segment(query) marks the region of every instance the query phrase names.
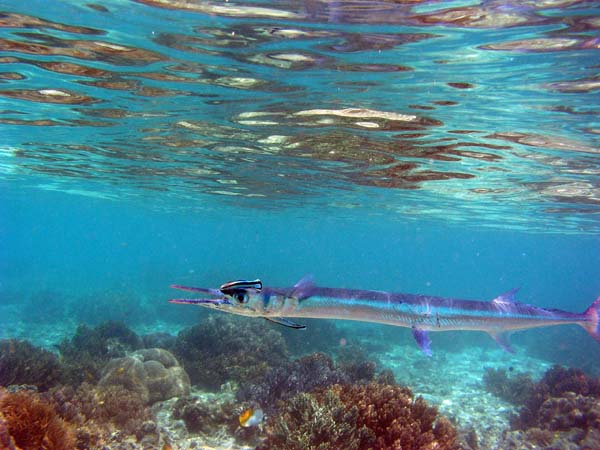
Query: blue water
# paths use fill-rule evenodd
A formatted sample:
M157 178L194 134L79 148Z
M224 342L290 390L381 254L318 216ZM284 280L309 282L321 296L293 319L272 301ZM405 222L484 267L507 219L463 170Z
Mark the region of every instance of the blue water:
M600 83L598 79L600 12L595 2L429 2L410 4L379 2L168 2L111 0L94 4L74 1L0 2L0 110L0 338L22 338L48 348L72 334L78 323L98 324L105 320L121 320L140 332L159 330L174 333L207 317L202 311L165 302L175 295L169 284L217 287L228 280L261 278L265 285L290 286L306 274L313 274L318 285L383 290L485 300L519 286L518 301L580 313L600 294ZM514 337L519 353L535 361L560 363L600 374L599 345L577 326L548 331L533 330ZM495 352L487 340L475 333L468 345ZM412 345L410 333L399 334L397 345ZM435 333L433 348L448 338ZM544 345L563 349L551 355Z

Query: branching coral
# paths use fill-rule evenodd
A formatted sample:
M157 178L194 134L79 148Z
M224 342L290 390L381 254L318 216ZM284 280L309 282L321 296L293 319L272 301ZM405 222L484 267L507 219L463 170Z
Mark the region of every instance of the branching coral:
M331 390L318 397L307 393L301 393L289 400L281 413L269 420L267 428L267 439L258 450L328 450L333 449L358 450L360 446L359 435L368 434L368 430L357 430L357 421L358 411L356 407L346 408L336 393Z
M14 340L13 339L0 341L0 386L7 386L13 384L23 384L34 385L40 390L46 390L59 383L63 375L62 369L56 355L48 351L36 347L27 341Z
M256 321L233 317L217 315L211 315L201 323L179 333L174 351L188 374L192 383L210 389L217 389L226 382L230 380L244 382L263 376L269 367L281 365L287 359L287 349L281 334L272 327L262 321Z
M57 450L72 450L75 446L75 439L72 427L59 417L52 406L40 398L38 394L26 391L21 391L13 393L0 392L0 415L4 424L16 446L24 449Z
M356 405L358 409L357 427L367 427L375 438L375 442L369 442L367 447L362 444L362 448L397 449L449 449L456 448L456 431L447 419L441 417L436 424L437 408L429 406L421 397L414 399L412 392L409 388L397 386L372 383L365 385L339 385L331 388L338 391L340 399L347 405Z
M353 450L382 449L422 450L429 449L445 450L458 448L456 431L449 421L443 417L437 418L437 410L420 398L415 399L409 388L371 383L369 384L354 384L336 385L310 393L300 393L282 405L281 409L269 419L267 427L267 438L262 448L275 450L282 449L349 449Z
M276 406L278 401L286 400L298 393L311 391L317 388L321 388L341 383L349 383L361 381L368 382L373 380L374 372L368 364L366 368L347 371L335 366L331 358L322 353L313 353L313 354L302 357L286 365L274 368L268 371L265 377L255 383L245 383L241 385L237 395L239 401L253 401L259 403L264 410L270 413Z

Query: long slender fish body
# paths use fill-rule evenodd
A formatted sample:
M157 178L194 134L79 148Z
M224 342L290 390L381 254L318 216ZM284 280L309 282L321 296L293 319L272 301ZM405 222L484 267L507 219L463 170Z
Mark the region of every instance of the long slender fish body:
M378 323L411 328L416 341L425 354L431 355L428 331L475 330L487 332L507 351L512 351L508 339L509 333L517 330L565 324L576 324L585 328L596 341L600 342L599 316L600 312L600 296L584 313L575 313L554 309L543 308L514 301L516 288L488 302L466 300L433 296L365 290L321 287L315 286L310 277L305 277L291 288L263 288L261 280L228 282L217 289L172 286L179 289L210 294L218 298L196 299L173 299L173 303L195 304L245 316L260 317L294 328L306 328L302 325L291 322L288 318L316 318L350 320Z

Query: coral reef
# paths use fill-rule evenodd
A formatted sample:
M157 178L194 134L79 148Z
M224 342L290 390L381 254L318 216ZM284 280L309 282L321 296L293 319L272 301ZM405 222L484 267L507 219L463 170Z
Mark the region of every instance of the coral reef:
M137 335L123 324L118 322L107 322L93 328L83 325L78 327L75 334L70 340L66 339L61 342L59 346L65 368L66 378L69 384L76 385L84 381L95 382L99 380L102 368L111 358L122 357L127 353L142 347L142 341Z
M358 408L346 408L343 403L335 392L329 391L317 398L314 394L300 393L289 400L280 414L269 419L267 426L267 438L258 450L301 450L305 449L324 450L335 449L358 450L361 440L359 436L365 434L369 435L368 430L358 430L357 425Z
M197 325L179 333L174 350L177 357L190 377L192 384L215 390L228 381L247 382L261 377L270 367L280 365L287 359L287 348L280 332L261 321L222 315L210 315L207 319Z
M176 341L176 337L168 333L162 332L157 332L155 333L146 334L141 337L143 344L144 348L160 348L168 350L172 352L175 346Z
M584 396L588 396L600 398L600 378L588 378L581 370L573 368L564 368L560 366L554 366L547 371L539 382L534 385L529 396L526 397L523 402L523 407L520 412L519 417L514 419L512 423L513 428L520 429L526 429L532 427L537 427L546 428L545 424L540 421L540 410L543 404L549 399L555 397L561 397L566 393L572 393Z
M75 436L72 426L60 418L52 406L40 398L38 393L27 391L9 392L3 391L0 387L0 444L7 449L15 448L53 450L72 450L75 446Z
M260 449L284 449L288 450L313 449L346 449L350 450L387 449L419 450L424 449L458 449L456 431L449 421L443 417L437 418L437 409L429 406L422 398L415 399L410 389L398 386L370 383L368 384L338 384L309 393L300 393L284 403L279 411L269 419L266 427L267 437Z
M546 372L540 381L534 384L529 394L524 401L518 417L514 417L511 424L514 431L507 431L503 437L502 448L510 449L515 448L532 449L538 446L555 449L586 448L592 449L600 448L600 379L587 377L581 370L572 368L566 369L559 366L555 366Z
M374 380L375 370L368 362L358 363L354 365L349 365L344 369L335 366L332 359L323 353L314 353L300 358L285 365L270 369L262 379L254 383L243 383L237 393L238 400L256 402L268 413L273 411L277 405L278 401L286 400L299 393L312 391L316 389L330 386L336 384L359 382L368 382Z
M132 392L137 393L143 401L151 404L174 397L188 396L190 388L190 381L186 372L178 363L173 354L163 349L154 348L135 351L128 356L110 360L103 370L98 386L102 387L114 385L121 386Z
M77 448L87 449L101 447L101 444L109 441L117 430L121 440L125 440L128 436L132 436L134 440L139 440L138 436L145 436L153 419L150 409L146 405L143 398L137 393L128 390L121 386L106 386L102 387L94 386L84 382L77 389L67 386L52 389L45 396L63 419L77 426ZM154 426L153 439L155 441L159 440L158 431Z
M184 421L188 431L192 433L216 433L220 427L225 426L230 434L233 434L239 425L237 417L238 413L235 403L231 400L220 401L215 398L203 398L196 396L178 398L173 407L173 418Z
M46 350L36 347L27 341L11 339L0 341L0 386L7 386L13 384L19 384L33 385L42 391L46 390L58 384L63 377L63 372L58 359L55 354Z
M507 374L513 371L509 368L509 372L505 369L496 369L487 367L485 370L483 381L486 391L512 404L519 405L531 394L534 388L534 382L529 374L522 373L515 373L510 376Z

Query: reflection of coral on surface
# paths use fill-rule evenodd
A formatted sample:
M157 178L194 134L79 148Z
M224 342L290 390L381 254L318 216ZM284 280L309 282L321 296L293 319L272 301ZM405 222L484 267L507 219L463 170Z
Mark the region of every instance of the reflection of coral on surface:
M300 393L285 403L280 412L269 419L267 427L267 438L261 449L343 449L347 450L378 449L404 449L408 450L427 449L457 449L456 431L449 421L443 417L437 418L437 409L429 406L421 397L415 400L409 388L397 386L372 383L359 385L334 385L324 390L318 390L310 394Z
M2 449L17 449L72 450L75 446L75 439L72 427L60 418L51 405L41 399L37 393L22 391L11 393L0 388L0 443Z

